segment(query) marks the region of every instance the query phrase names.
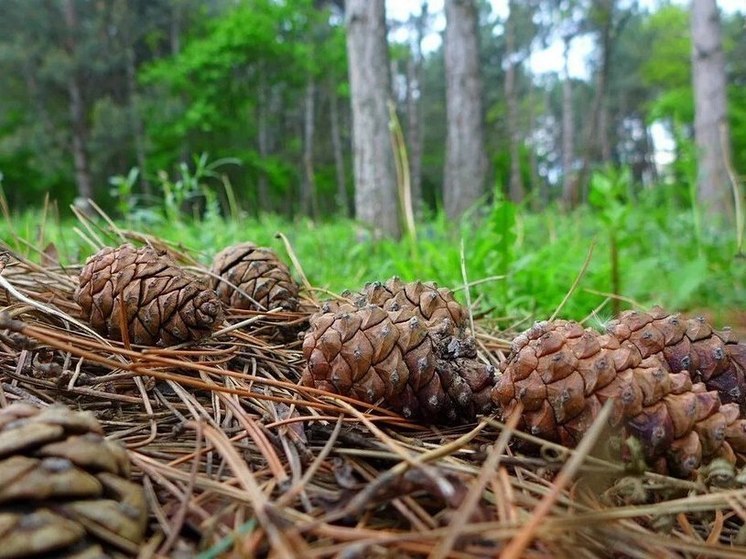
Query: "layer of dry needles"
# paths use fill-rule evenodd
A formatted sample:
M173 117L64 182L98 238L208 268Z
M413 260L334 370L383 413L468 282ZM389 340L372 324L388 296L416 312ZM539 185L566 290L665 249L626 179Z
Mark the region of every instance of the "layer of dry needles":
M45 405L55 402L94 412L110 437L128 447L136 474L145 487L151 510L151 532L139 557L318 557L543 558L560 557L746 557L746 483L733 468L704 470L697 480L684 481L629 469L593 455L594 443L605 436L603 412L575 451L533 439L490 417L456 429L410 423L390 412L297 384L303 364L299 341L283 342L277 331L302 331L304 319L317 307L316 292L306 286L302 312L230 312L224 328L202 343L162 348L129 346L104 340L76 319L79 311L71 298L79 269L49 263L42 267L8 249L0 260L0 406L20 400ZM147 236L85 222L86 236L97 246L128 241L151 244L198 270L197 258ZM511 335L475 322L481 358L496 364L503 358Z

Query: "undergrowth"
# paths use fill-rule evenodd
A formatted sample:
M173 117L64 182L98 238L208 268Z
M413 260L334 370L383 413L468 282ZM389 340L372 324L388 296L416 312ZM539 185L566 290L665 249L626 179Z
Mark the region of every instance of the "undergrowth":
M117 227L142 231L196 252L205 263L222 247L245 240L272 247L285 256L285 245L275 234L284 233L313 286L337 293L398 274L403 280L423 279L459 290L462 301L464 280L461 265L461 242L474 313L512 320L548 318L556 310L580 273L583 277L557 316L579 319L596 312L601 321L612 314L609 299L616 287L624 309L633 304L656 304L682 311L705 307L716 310L741 307L746 299L746 260L735 257L737 246L733 230L705 223L696 228L692 212L666 203L665 188L658 191L634 200L625 200L619 212L584 207L569 214L552 208L536 213L501 200L468 216L456 227L439 214L419 224L417 241L375 240L353 221L341 219L318 223L305 219L291 221L271 214L249 219L234 212L232 218L221 218L219 212L183 213L176 218L172 210L132 213L129 220L117 220ZM94 249L84 238L91 236L76 219L57 220L54 212L31 211L0 222L0 241L38 261L38 251L53 243L63 264L82 262ZM612 239L616 245L618 282L612 281ZM593 250L586 268L583 263Z

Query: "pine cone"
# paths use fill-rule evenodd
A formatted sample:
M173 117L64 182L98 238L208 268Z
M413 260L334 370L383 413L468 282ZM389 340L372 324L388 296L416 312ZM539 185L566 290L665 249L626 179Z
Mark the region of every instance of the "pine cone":
M211 286L226 305L240 309L257 310L268 310L279 306L285 310L293 311L297 309L299 286L292 278L289 269L271 249L258 247L251 243L243 243L225 249L215 256L212 267Z
M74 297L93 328L110 339L122 340L121 324L126 324L129 341L136 344L152 345L157 344L169 345L185 341L198 340L210 334L223 320L222 306L215 293L189 277L166 258L157 254L152 248L144 247L138 249L126 244L114 249L106 247L89 258L80 275L79 284Z
M353 397L371 404L378 404L401 413L406 417L441 423L471 421L477 413L485 412L490 406L489 391L493 383L494 369L477 360L473 340L453 337L449 320L441 321L440 327L426 325L413 307L387 312L374 304L361 309L350 306L342 307L339 312L317 315L311 319L311 329L305 336L303 350L307 363L301 380L302 384Z
M0 411L0 558L21 557L91 557L100 558L134 556L144 539L148 516L144 493L141 487L129 480L129 461L124 448L103 438L101 427L91 414L75 412L59 405L41 410L27 404L17 403Z
M741 420L737 404L722 404L716 392L707 390L701 383L693 384L687 372L672 373L666 362L657 354L643 356L637 347L628 341L621 342L612 335L586 330L576 323L559 320L537 324L514 340L509 358L501 364L502 374L493 388L492 399L507 418L520 402L524 407L519 427L537 436L572 447L579 442L608 398L615 399L610 425L621 428L625 437L631 435L639 439L649 464L656 470L688 478L704 459L721 456L735 463L735 453L746 453L746 420Z
M465 328L467 317L466 310L455 300L451 291L444 288L438 288L436 284L431 282L425 283L418 281L404 283L397 277L393 277L385 283L377 282L368 283L360 293L346 295L354 305L361 308L367 305L376 305L387 311L396 311L400 309L411 309L415 315L427 324L437 324L445 318L450 319L456 328ZM322 308L322 312L337 312L344 303L337 301L328 301Z
M661 353L673 372L688 371L694 382L704 382L707 389L717 391L723 403L735 402L740 405L742 414L746 414L746 345L739 343L731 336L730 331L715 332L703 318L682 319L677 315L671 315L658 306L648 312L626 311L608 325L607 330L622 342L628 340L637 347L643 357Z

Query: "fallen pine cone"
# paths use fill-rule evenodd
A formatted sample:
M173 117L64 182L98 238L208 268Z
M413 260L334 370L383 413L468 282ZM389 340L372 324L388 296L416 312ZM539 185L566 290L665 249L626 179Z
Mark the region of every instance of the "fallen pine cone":
M523 410L518 427L539 437L572 447L578 443L608 399L614 400L610 425L620 429L624 437L633 436L639 440L648 464L657 471L687 477L706 460L721 456L731 463L736 463L736 453L746 453L746 419L741 419L738 404L721 402L716 391L708 391L702 383L693 384L688 372L672 373L666 361L657 353L644 357L638 348L629 341L621 342L614 336L584 329L577 323L558 320L539 323L514 339L509 358L500 365L502 373L492 391L492 399L506 419L521 402Z
M141 487L129 480L129 461L124 447L103 438L101 427L90 413L74 412L62 406L54 406L41 410L25 403L16 403L0 411L0 558L30 557L111 558L136 556L144 539L148 515L144 493Z
M626 311L608 325L607 330L621 341L629 341L637 347L643 358L660 353L673 372L688 371L694 382L704 382L707 389L717 391L722 402L739 404L742 414L746 414L746 344L738 343L728 331L716 332L703 318L685 319L668 313L659 307L654 307L650 312Z
M409 309L419 318L427 324L436 324L444 319L450 319L454 326L458 328L466 328L467 312L455 299L451 291L444 288L438 288L435 283L415 281L406 283L401 281L398 277L393 277L384 283L378 282L367 283L360 293L350 293L346 295L353 305L359 308L369 305L376 305L387 311L397 311L401 309ZM328 301L322 307L322 312L337 312L346 302Z
M273 250L258 247L251 243L242 243L225 249L215 256L211 271L211 286L226 305L239 309L258 310L264 311L279 307L285 310L293 311L297 309L299 286L293 279L287 266L277 256Z
M311 317L311 328L304 338L303 350L307 363L301 379L302 384L349 396L399 412L406 417L439 423L453 423L473 420L476 414L486 412L491 406L489 393L493 382L494 368L477 360L473 339L453 337L453 326L448 318L427 326L412 308L389 312L373 304L363 308L341 307L337 313L331 312Z
M150 345L160 344L167 345L201 339L209 335L223 320L222 306L215 293L191 278L168 259L149 247L136 248L126 243L115 249L107 247L90 257L82 270L74 297L93 328L103 335L115 340L123 340L122 326L126 326L127 337L131 343Z

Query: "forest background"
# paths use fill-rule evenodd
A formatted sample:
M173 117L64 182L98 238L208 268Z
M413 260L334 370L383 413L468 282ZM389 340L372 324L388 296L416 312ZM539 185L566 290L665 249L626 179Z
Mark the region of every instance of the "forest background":
M475 313L507 320L548 317L563 303L563 316L604 318L622 307L660 303L676 310L706 310L720 321L743 322L746 287L741 185L746 166L746 16L743 9L717 13L715 0L695 0L689 4L619 0L510 0L499 14L487 1L446 0L444 39L423 50L423 39L433 35L444 14L421 1L407 20L386 20L384 0L1 0L0 37L0 182L5 220L0 226L0 240L28 256L77 263L93 250L91 235L72 214L96 212L89 199L121 227L146 232L192 249L207 261L220 247L245 239L286 251L276 232L284 233L313 286L337 292L394 275L434 281L455 288L466 284ZM532 57L559 43L563 54L556 70L533 75ZM574 44L591 45L584 77L570 71ZM715 70L707 95L697 92L697 76ZM378 131L376 148L362 148L363 132ZM354 121L370 123L355 134ZM576 291L562 303L579 275Z

